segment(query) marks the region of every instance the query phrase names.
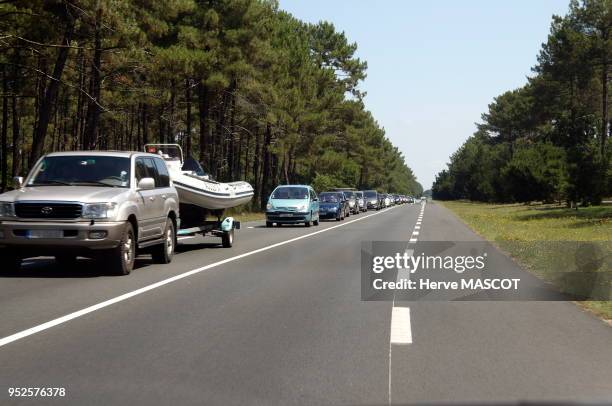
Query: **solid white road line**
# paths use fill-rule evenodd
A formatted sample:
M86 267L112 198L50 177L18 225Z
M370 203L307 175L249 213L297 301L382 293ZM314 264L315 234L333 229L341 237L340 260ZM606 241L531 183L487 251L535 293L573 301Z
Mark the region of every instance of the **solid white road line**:
M391 327L391 344L400 345L412 344L412 338L410 316L410 308L406 307L393 307Z
M304 239L375 216L387 212L399 206L395 206L372 214L363 216L353 220L349 221L317 231L257 249L232 257L198 268L183 273L160 281L121 295L52 320L0 339L0 347L67 322L133 297L163 286L216 267L253 255Z
M417 242L417 238L410 238L409 242L411 243L415 243Z

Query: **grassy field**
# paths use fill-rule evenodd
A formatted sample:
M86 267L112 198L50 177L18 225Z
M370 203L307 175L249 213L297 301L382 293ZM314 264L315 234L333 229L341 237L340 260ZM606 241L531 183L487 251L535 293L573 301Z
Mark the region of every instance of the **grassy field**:
M611 273L612 231L612 205L581 208L577 210L548 205L528 206L515 204L507 205L462 202L440 202L455 213L474 230L486 239L492 241L526 268L543 279L551 281L555 278L558 283L559 269L580 270L597 268ZM607 320L612 322L612 301L584 301L579 304ZM573 279L571 285L563 285L570 291L574 288L581 289ZM603 290L611 288L603 286ZM564 284L570 284L567 279Z

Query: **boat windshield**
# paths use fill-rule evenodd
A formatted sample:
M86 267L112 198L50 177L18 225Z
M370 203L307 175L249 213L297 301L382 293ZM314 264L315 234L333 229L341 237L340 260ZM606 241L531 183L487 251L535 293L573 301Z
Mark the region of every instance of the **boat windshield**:
M164 160L171 161L176 161L181 160L182 156L181 150L178 145L146 145L146 152L156 154L161 156Z
M183 171L191 171L195 173L196 175L201 176L206 176L206 174L202 167L196 159L190 156L186 158L182 168Z

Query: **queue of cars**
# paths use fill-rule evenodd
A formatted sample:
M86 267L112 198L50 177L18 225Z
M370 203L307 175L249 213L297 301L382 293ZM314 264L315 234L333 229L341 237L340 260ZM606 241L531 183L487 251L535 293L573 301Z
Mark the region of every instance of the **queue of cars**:
M191 205L181 203L166 163L159 154L135 152L95 151L81 152L49 153L40 159L26 178L16 177L15 190L0 194L0 251L4 269L15 270L20 268L23 259L35 256L54 256L59 265L73 265L78 256L100 259L113 274L125 275L131 273L138 252L149 252L156 263L169 263L173 259L178 236L205 234L221 237L223 247L232 247L235 228L240 228L240 223L230 217L208 220L198 211L194 217L195 221L188 221ZM372 209L376 210L411 201L407 196L378 193L374 190L336 189L318 194L310 185L281 185L270 194L266 209L266 226L290 224L318 225L323 218L340 220Z
M266 208L266 227L281 226L285 224L303 224L307 227L318 225L321 219L329 219L340 221L350 216L371 210L379 210L394 205L408 203L414 203L415 199L409 196L396 194L379 193L375 190L368 190L360 191L350 188L339 188L317 194L310 185L279 185L274 189L269 198Z

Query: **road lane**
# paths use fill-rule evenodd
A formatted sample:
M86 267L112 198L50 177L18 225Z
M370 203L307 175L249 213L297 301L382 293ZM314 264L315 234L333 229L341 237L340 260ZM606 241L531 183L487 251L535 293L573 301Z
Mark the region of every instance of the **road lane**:
M400 240L416 220L417 207L403 206L392 210L265 253L227 264L172 284L14 343L0 349L0 381L9 384L36 382L67 386L73 404L124 403L125 399L137 399L136 403L163 403L200 404L204 398L215 404L290 404L367 403L387 403L390 302L366 303L360 301L360 252L362 239ZM304 233L304 229L255 229L259 241L264 233Z
M68 404L194 404L376 404L445 401L541 399L610 399L612 368L612 329L570 303L467 302L401 302L396 305L410 307L410 344L393 344L390 358L392 302L361 302L360 297L360 258L361 240L408 241L417 222L421 226L418 240L480 241L479 237L451 213L437 204L428 204L421 217L420 205L408 205L197 274L0 348L0 382L7 386L66 386ZM48 294L47 306L61 308L68 301L74 308L89 293L119 294L129 288L117 282L136 287L180 272L154 265L140 268L127 278L87 277L51 278L3 278L16 284L30 284L30 290L62 292L64 297ZM253 227L242 229L234 249L186 249L172 264L184 271L268 244L310 233L318 229ZM41 308L36 293L3 300L14 313L19 310L13 302L21 300L31 312ZM341 223L329 222L320 227L331 227ZM42 309L47 315L58 309ZM187 242L199 248L200 241ZM20 315L3 316L5 321Z
M413 343L408 347L394 346L392 364L392 397L396 402L418 403L429 401L450 402L460 400L483 401L550 400L612 400L612 329L597 318L568 302L430 302L410 302L413 330ZM449 210L437 204L426 204L419 241L483 241L473 232Z
M324 221L317 227L286 226L279 228L267 229L264 222L253 222L237 232L235 247L227 249L220 248L220 238L201 237L180 241L178 252L170 266L153 264L147 255L140 256L131 275L127 277L108 276L93 261L82 259L74 269L64 269L55 265L52 259L30 259L20 272L0 274L3 282L0 286L0 306L4 311L0 313L0 338L65 315L95 304L177 275L224 259L325 229L342 225L349 221L361 219L367 215L386 215L384 211L349 217L345 222Z

